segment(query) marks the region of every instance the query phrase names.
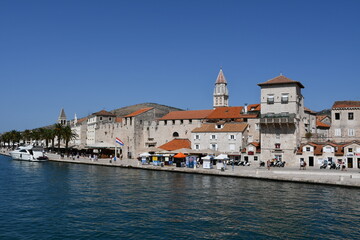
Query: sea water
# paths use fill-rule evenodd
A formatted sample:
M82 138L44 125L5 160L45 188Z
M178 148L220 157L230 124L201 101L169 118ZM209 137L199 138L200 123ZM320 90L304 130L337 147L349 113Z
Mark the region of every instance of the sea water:
M155 171L51 162L33 162L15 161L0 155L0 239L360 239L360 191L356 189L329 186L267 181Z

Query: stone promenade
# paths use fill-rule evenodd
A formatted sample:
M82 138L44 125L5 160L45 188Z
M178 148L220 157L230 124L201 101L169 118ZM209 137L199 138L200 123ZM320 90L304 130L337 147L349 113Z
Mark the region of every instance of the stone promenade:
M106 166L132 168L144 169L148 170L167 171L187 173L195 174L212 175L232 177L249 178L266 180L295 182L317 184L321 184L341 186L352 187L360 187L360 169L346 169L346 171L325 169L306 168L306 170L299 170L299 168L289 167L280 168L276 167L272 168L269 170L265 167L259 167L258 165L248 166L234 166L226 165L227 169L224 171L219 170L215 167L212 169L203 169L201 165L200 168L192 168L169 166L164 166L142 165L141 162L135 159L124 159L110 162L110 159L106 159L92 160L88 158L81 158L73 160L74 159L65 158L61 159L60 155L48 154L50 160L70 163L99 165Z
M258 165L246 166L234 166L234 167L227 165L227 169L224 171L219 170L215 167L212 169L195 168L189 168L170 166L164 166L142 165L141 162L135 159L126 159L114 161L110 161L110 159L102 159L94 160L87 158L80 157L79 159L66 158L62 158L58 155L49 153L47 155L50 161L62 162L74 164L85 164L106 166L113 167L133 168L149 170L163 171L178 172L192 174L214 175L219 176L234 177L278 181L297 182L302 183L321 184L348 187L360 187L360 169L346 169L346 171L325 169L318 169L307 167L306 170L299 170L299 168L288 167L280 168L276 167L269 170L265 167L259 167ZM7 151L1 150L0 154L9 156Z

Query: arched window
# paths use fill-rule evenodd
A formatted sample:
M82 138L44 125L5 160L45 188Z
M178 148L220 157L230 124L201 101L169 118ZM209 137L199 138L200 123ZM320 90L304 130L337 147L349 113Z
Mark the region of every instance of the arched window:
M173 137L179 137L179 136L178 132L174 132L173 135Z

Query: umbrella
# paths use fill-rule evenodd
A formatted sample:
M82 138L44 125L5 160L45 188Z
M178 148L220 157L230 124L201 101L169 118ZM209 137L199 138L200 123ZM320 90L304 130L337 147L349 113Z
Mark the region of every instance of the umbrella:
M180 152L178 154L174 155L174 158L185 158L186 156L186 155Z
M227 155L225 154L221 154L216 157L214 157L216 158L214 159L221 160L229 159Z
M148 157L152 155L147 152L143 152L145 153L142 153L138 156L143 157Z

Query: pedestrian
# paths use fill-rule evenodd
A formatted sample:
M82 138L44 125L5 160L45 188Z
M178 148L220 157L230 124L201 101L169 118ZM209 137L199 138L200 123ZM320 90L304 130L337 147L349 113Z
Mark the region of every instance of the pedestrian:
M267 169L270 170L270 167L271 163L269 159L267 161Z

